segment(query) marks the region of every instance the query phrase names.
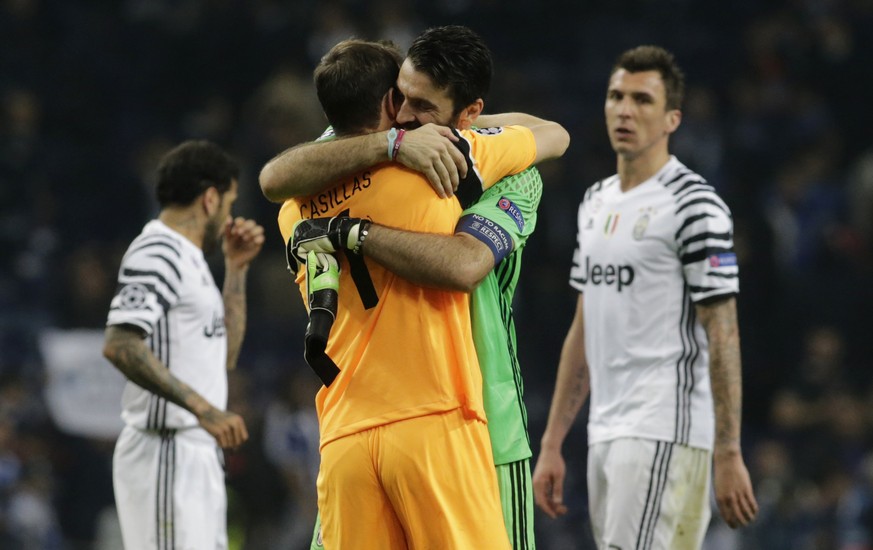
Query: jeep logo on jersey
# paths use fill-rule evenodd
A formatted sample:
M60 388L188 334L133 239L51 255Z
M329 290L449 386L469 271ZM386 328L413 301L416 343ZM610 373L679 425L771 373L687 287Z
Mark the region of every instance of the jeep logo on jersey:
M489 128L477 128L472 130L482 135L497 135L503 132L503 127L491 127Z
M203 333L205 337L210 338L217 337L221 337L225 336L226 332L224 321L224 318L220 316L214 314L213 319L211 324L204 327Z
M581 284L589 284L598 285L603 284L608 286L617 285L618 292L621 292L624 287L631 285L635 277L635 273L631 265L615 265L609 264L605 265L595 264L591 265L589 256L585 256L584 275L580 278Z

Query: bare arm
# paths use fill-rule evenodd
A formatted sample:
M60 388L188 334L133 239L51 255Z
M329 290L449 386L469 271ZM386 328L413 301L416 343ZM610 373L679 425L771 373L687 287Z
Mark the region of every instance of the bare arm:
M233 448L239 446L249 437L242 419L238 415L217 409L186 384L172 375L147 347L140 333L122 326L110 326L105 331L104 356L131 381L143 388L180 406L194 414L198 419L202 427L215 437L222 448Z
M560 124L540 118L530 114L514 112L488 115L481 115L476 119L476 124L481 127L491 127L513 125L525 126L533 132L536 143L537 153L534 164L544 161L561 157L569 146L570 138L569 134Z
M228 371L236 368L245 332L247 318L246 297L245 291L248 267L234 268L226 264L225 277L222 293L225 311L225 324L227 335L227 343L228 347L226 364Z
M558 369L555 389L546 428L541 441L541 449L533 477L534 493L536 504L552 518L566 513L567 509L563 502L563 485L566 469L561 450L564 441L589 393L589 373L584 346L583 294L579 293L574 317L563 344Z
M387 131L328 141L305 143L282 152L267 163L260 172L259 181L262 192L268 200L279 203L294 197L307 196L324 190L341 178L388 160L387 153Z
M321 142L306 143L287 150L272 159L262 168L259 178L260 187L265 197L272 202L282 202L291 198L306 196L325 190L342 178L378 164L389 161L387 145L387 131L368 134ZM453 144L457 139L448 128L429 124L417 129L406 132L398 149L397 162L426 176L440 196L451 195L451 191L457 187L459 179L466 176L467 166L465 157Z
M247 316L246 299L246 280L250 263L260 251L264 242L263 227L251 220L236 218L225 225L223 248L225 255L225 278L223 286L223 296L228 347L227 356L227 369L232 370L236 367L245 333Z
M463 233L444 235L406 231L373 224L362 248L364 254L403 278L418 285L471 292L494 267L494 256L488 246L470 235Z
M733 528L746 525L754 519L758 509L748 472L742 457L740 444L742 389L741 365L739 335L735 298L732 297L709 304L696 306L696 313L707 334L710 354L710 374L715 412L716 435L713 459L715 471L714 482L717 502L723 518Z

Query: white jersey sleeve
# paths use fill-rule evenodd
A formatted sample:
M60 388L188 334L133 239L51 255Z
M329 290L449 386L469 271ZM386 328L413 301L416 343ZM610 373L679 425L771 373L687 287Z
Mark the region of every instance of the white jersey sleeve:
M182 257L180 243L170 235L159 233L155 233L148 235L143 235L132 243L122 260L118 277L118 286L111 302L107 325L131 324L140 327L148 336L154 332L158 320L166 316L167 312L178 302L182 278L180 265Z
M733 295L739 292L739 284L737 258L733 248L733 222L729 208L710 186L696 174L689 171L678 176L666 185L677 197L676 217L678 226L675 236L679 255L692 300L696 303Z

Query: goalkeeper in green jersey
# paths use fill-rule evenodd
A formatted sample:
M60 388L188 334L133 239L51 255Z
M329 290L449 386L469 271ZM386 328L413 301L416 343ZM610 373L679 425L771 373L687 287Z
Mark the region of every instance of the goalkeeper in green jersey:
M387 228L374 219L360 252L399 275L420 285L472 292L472 314L474 338L483 376L485 406L508 534L515 550L535 549L529 441L511 305L520 270L521 252L536 223L536 212L543 184L535 167L505 179L480 194L456 196L464 210L454 235L416 233ZM396 123L408 131L400 137L384 132L321 143L304 144L285 151L266 164L260 174L261 190L274 203L321 191L345 175L391 160L425 174L440 195L451 195L458 179L476 168L457 161L458 149L467 143L445 127L468 129L475 125L484 133L500 132L505 125L521 125L532 129L537 148L536 162L562 156L569 143L569 135L559 124L521 113L481 115L491 76L491 56L482 39L465 27L452 26L429 29L415 40L399 72ZM317 525L311 549L322 549Z

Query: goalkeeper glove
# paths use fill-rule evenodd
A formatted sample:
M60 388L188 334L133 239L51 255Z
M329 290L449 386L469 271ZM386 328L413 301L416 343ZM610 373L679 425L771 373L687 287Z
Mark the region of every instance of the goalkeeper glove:
M356 254L360 254L362 244L367 235L371 222L365 219L337 216L330 218L320 218L299 220L294 226L292 235L287 244L287 250L289 257L294 257L301 262L306 262L308 252L312 251L326 253L332 253L343 249L348 250Z
M339 266L337 260L332 254L310 251L307 256L306 267L306 285L310 314L310 325L315 317L319 317L327 322L327 333L336 316L339 284ZM318 322L323 325L323 321Z
M304 356L306 360L319 376L325 385L329 386L338 374L340 370L325 353L331 329L337 314L339 279L339 267L336 259L332 254L309 251L306 260L306 286L309 309L309 320L304 339Z

